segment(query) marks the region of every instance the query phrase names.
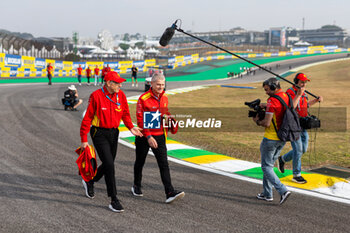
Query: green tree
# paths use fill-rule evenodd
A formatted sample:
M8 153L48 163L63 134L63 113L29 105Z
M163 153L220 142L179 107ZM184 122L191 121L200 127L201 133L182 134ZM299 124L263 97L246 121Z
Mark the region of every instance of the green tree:
M125 33L123 37L123 40L126 41L130 41L130 37L129 33Z
M131 46L128 44L122 43L118 45L120 46L119 47L124 50L126 50Z
M73 53L69 53L71 54L67 54L64 58L65 61L76 61L74 62L80 61L81 57Z
M144 46L144 42L138 42L134 44L136 45L135 46L139 48L142 48Z

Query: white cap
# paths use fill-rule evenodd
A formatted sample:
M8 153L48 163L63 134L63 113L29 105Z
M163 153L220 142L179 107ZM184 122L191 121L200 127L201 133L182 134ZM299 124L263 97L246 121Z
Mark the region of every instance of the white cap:
M70 85L72 86L68 86L68 89L71 90L76 90L76 89L75 85Z

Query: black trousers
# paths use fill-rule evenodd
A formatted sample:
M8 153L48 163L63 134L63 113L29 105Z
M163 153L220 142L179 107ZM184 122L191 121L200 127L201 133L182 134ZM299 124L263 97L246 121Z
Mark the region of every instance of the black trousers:
M170 172L167 157L167 150L165 142L165 135L160 135L158 136L153 136L156 141L157 141L158 147L157 149L151 148L154 154L160 171L161 179L165 189L165 193L167 194L174 191L174 189L171 183ZM146 137L136 137L135 141L136 149L136 158L134 166L134 185L141 187L142 173L143 167L150 147Z
M48 81L49 79L48 85L52 85L52 80L51 82L52 78L52 75L50 74L46 75L48 76Z
M104 176L107 189L107 193L109 197L115 197L117 194L115 176L115 169L114 162L116 157L118 142L119 131L118 128L109 129L101 128L96 127L92 126L90 132L94 146L102 163L98 168L97 173L93 180L95 182L97 182Z

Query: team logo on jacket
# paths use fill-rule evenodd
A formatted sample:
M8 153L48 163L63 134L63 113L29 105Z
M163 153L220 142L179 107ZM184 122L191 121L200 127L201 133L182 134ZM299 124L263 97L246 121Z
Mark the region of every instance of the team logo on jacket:
M118 108L114 109L119 112L122 110L120 105L116 107Z
M143 117L143 128L146 129L160 129L161 127L161 112L160 114L158 109L156 112L144 112Z

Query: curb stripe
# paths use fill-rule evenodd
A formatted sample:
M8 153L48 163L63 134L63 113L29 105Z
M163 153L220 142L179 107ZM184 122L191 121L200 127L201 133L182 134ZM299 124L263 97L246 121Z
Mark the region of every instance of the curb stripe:
M255 163L250 162L236 159L237 160L232 159L232 160L221 161L213 163L206 164L202 164L203 166L212 168L223 171L231 173L248 170L254 168L260 168L261 171L261 168L256 166L258 165Z
M205 155L218 155L217 153L209 152L204 150L194 149L178 149L176 150L168 151L168 155L176 158L183 159L188 158Z
M199 156L183 159L184 160L192 163L199 164L209 164L214 163L219 161L228 160L236 160L232 158L227 156L213 155L201 155L203 156Z
M194 147L179 143L176 143L168 144L168 142L166 146L169 153L169 151L184 149L187 149L192 150L197 148L194 148Z
M281 179L281 183L282 182L286 185L304 189L310 189L312 190L318 188L329 188L333 186L337 183L344 182L345 180L340 178L332 177L319 174L304 174L303 177L307 180L307 184L299 184L292 181L293 176L288 176ZM348 194L350 198L350 193L348 193Z

